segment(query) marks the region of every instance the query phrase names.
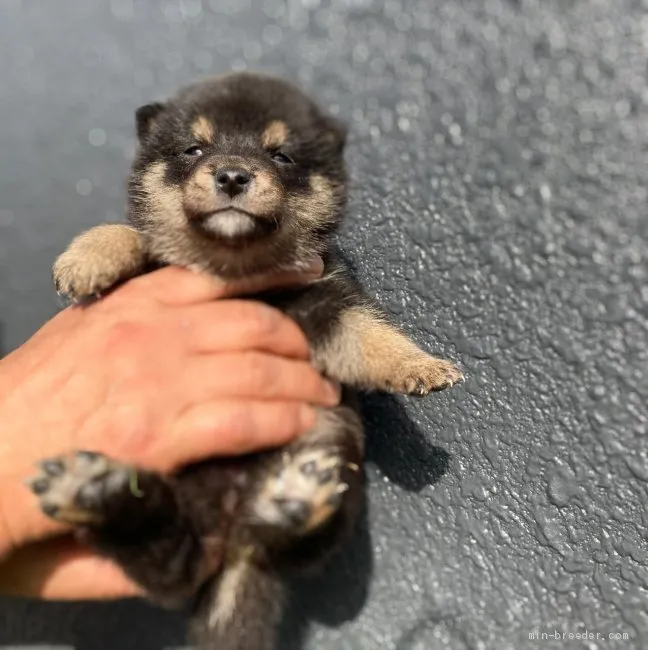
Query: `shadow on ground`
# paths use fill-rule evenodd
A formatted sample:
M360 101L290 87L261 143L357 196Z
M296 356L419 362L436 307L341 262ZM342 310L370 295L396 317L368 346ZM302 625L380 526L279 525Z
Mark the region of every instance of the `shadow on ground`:
M316 621L330 627L337 627L357 617L361 612L368 594L373 568L373 560L368 511L365 507L353 537L343 553L338 554L318 577L294 581L293 586L293 597L281 629L278 647L282 650L302 650L310 621ZM364 397L362 404L367 436L367 462L376 466L391 481L410 492L418 492L427 486L435 484L447 470L450 456L446 451L429 443L422 431L410 420L400 402L393 396L375 394Z

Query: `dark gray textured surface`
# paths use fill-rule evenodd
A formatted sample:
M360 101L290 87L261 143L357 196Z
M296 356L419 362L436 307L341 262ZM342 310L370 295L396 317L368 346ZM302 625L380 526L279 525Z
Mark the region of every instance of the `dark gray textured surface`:
M132 111L139 103L162 96L198 74L246 67L278 73L301 82L352 125L349 159L355 179L344 243L367 285L424 346L459 360L468 374L465 386L420 402L402 400L407 416L392 403L374 399L369 405L371 480L368 520L348 553L321 580L300 585L282 649L365 650L394 650L648 647L647 492L648 217L646 213L648 145L648 3L637 0L325 0L41 1L0 0L0 310L6 350L17 345L57 308L48 277L51 260L77 231L100 221L121 219L124 180L132 148ZM60 606L1 602L0 643L69 645L88 650L151 650L183 643L180 619L134 604ZM534 630L552 633L599 632L602 641L528 640ZM609 633L629 635L626 641L608 641Z

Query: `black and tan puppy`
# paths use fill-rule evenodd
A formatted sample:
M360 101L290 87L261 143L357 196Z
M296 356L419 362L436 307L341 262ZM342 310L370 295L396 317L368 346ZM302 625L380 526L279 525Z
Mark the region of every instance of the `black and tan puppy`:
M322 255L325 260L324 278L306 287L273 291L255 297L282 309L305 330L317 369L346 387L340 407L320 410L318 423L309 433L282 450L200 463L172 476L162 476L86 450L42 462L42 472L31 484L46 515L75 525L87 543L113 559L159 603L194 602L194 639L200 647L222 650L265 650L274 647L274 628L281 614L284 572L317 564L339 545L354 521L363 497L363 431L353 397L356 390L380 390L420 396L452 386L462 375L451 362L431 357L398 331L365 295L332 250L332 237L342 219L347 187L344 159L345 130L296 88L280 80L248 73L203 81L184 89L168 102L139 108L136 117L139 147L129 183L129 225L101 225L77 237L55 263L54 278L59 292L76 301L103 294L118 284L161 265L179 265L229 278L277 270Z

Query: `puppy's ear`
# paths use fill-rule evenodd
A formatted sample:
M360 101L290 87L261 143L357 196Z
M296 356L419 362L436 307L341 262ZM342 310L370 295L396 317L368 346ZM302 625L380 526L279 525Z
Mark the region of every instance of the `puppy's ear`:
M148 134L153 124L165 108L164 103L155 102L139 107L135 113L136 129L138 138L141 142Z

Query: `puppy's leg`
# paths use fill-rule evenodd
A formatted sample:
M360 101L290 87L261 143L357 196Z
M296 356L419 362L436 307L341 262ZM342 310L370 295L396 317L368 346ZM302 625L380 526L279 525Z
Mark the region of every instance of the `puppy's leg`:
M309 432L274 456L269 466L264 467L248 505L246 518L250 521L262 539L267 538L271 546L277 541L279 548L292 547L297 540L325 532L327 543L322 545L322 554L327 554L334 539L327 527L335 518L341 533L347 532L357 513L362 495L363 479L362 470L363 436L362 425L356 412L348 406L341 406L334 409L320 409L317 425Z
M361 465L362 430L359 418L350 408L342 406L335 409L320 410L317 425L301 438L278 452L264 457L250 475L250 491L245 495L240 513L233 526L222 571L213 589L202 602L200 609L192 624L194 639L200 649L245 650L272 650L276 648L276 628L282 616L288 591L287 573L315 571L343 542L354 523L363 498Z
M94 452L77 452L71 455L48 459L42 462L40 474L29 482L30 488L39 498L41 510L50 518L73 526L81 541L113 560L156 601L165 605L177 605L194 592L199 583L207 575L207 556L187 517L183 513L172 487L160 475L120 463Z
M75 302L103 294L120 282L130 279L143 271L146 259L144 244L140 234L132 228L126 225L108 224L95 227L77 236L68 247L57 259L54 265L52 275L58 293Z
M317 346L314 356L320 368L331 377L360 389L375 389L418 396L424 396L433 391L438 391L452 386L463 379L463 375L455 365L447 360L434 358L422 350L378 312L364 305L357 305L343 309L329 338Z

